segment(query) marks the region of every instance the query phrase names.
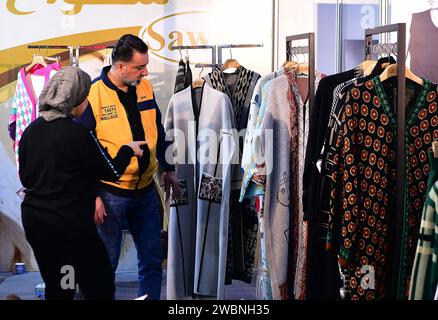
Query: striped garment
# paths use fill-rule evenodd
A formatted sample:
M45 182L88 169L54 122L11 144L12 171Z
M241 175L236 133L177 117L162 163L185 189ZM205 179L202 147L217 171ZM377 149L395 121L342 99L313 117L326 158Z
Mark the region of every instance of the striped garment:
M186 66L183 60L182 59L179 61L174 88L174 93L181 91L187 87L185 83L185 80Z
M256 195L263 194L264 192L261 187L257 189L255 186L250 188L251 180L256 170L255 159L256 157L253 152L255 136L260 127L261 120L263 116L260 112L262 104L266 104L268 88L264 85L276 77L284 74L284 69L282 68L274 72L259 78L254 89L253 95L251 99L250 111L249 111L247 127L242 156L241 169L243 173L243 179L239 201L242 202L244 198L249 198Z
M431 168L431 172L429 176L427 197L423 209L419 238L412 272L409 299L412 300L433 300L438 282L438 193L438 159L429 154Z

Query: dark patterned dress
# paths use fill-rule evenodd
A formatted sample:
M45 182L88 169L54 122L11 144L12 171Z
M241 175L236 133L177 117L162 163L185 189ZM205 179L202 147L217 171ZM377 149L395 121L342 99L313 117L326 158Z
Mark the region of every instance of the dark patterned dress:
M407 95L406 112L406 129L405 133L406 155L397 155L396 146L397 138L396 107L394 102L397 96L393 89L395 85L389 82L382 83L377 77L360 85L355 85L346 95L341 127L337 135L336 142L337 152L334 156L334 171L332 175L328 245L337 248L343 272L346 276L348 298L355 300L363 299L372 300L395 295L399 298L405 298L408 291L408 275L412 268L418 236L422 208L424 203L429 169L427 153L433 139L438 141L437 86L425 79L423 87L412 87L409 81L406 90ZM397 214L403 216L402 252L400 261L393 261L391 254L394 249L393 233ZM405 156L406 190L396 190L396 156ZM400 265L398 287L395 292L390 292L391 271L394 264ZM396 192L405 192L405 211L400 213L395 212L395 200Z

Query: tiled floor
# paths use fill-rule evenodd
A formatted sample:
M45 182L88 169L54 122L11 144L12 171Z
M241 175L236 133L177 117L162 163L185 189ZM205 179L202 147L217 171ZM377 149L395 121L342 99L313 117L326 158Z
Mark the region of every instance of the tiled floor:
M27 273L18 275L10 273L0 273L0 298L2 298L9 294L14 294L25 300L36 300L40 299L35 294L35 288L42 280L38 272L29 272ZM117 273L116 280L116 300L129 300L137 297L137 290L136 273ZM239 300L243 299L248 300L255 300L255 286L252 284L247 284L243 282L234 280L232 285L225 286L225 299L230 300ZM161 299L166 300L166 289L165 276L164 276Z

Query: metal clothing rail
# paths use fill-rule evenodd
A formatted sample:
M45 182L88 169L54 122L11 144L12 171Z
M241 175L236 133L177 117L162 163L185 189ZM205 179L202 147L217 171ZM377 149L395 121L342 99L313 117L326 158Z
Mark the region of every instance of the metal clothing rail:
M396 110L397 116L397 149L396 172L396 205L395 239L393 267L392 291L397 296L394 298L403 299L405 296L404 289L404 283L400 282L402 273L403 263L399 264L402 256L402 243L404 230L403 221L405 209L404 205L405 195L405 156L406 152L405 147L405 92L406 88L405 81L406 41L406 23L399 23L365 30L365 53L366 59L371 59L372 53L372 47L377 45L372 45L373 35L386 34L386 33L397 32L397 44L384 44L384 47L392 47L392 52L396 47L397 55L397 90L398 94L397 101L398 105Z
M105 49L114 48L114 46L98 45L75 46L59 45L28 45L27 48L32 49L66 49L73 48L90 49L94 49L98 50Z
M233 48L250 48L263 47L263 44L225 44L223 45L217 45L218 59L218 64L221 65L222 65L222 50L226 48L229 48L231 52L232 47Z
M223 44L221 45L204 45L182 46L173 46L170 50L195 49L193 50L202 49L211 49L212 53L211 64L196 64L195 66L196 68L213 67L222 66L222 49L227 48L231 49L234 48L248 48L263 47L263 44Z
M111 49L115 47L113 46L101 45L90 45L78 46L56 45L28 45L27 48L30 49L68 49L69 51L69 57L71 65L76 66L80 65L79 64L79 60L80 50L83 49L90 50L94 50Z
M289 36L286 37L286 59L290 61L293 54L308 54L309 74L309 103L310 109L313 105L315 94L315 35L312 31L311 33L307 33ZM301 40L307 40L307 46L292 46L292 43Z
M212 67L217 66L217 62L216 57L217 46L215 45L192 45L190 46L174 46L170 49L173 50L184 50L182 49L189 50L194 50L207 49L211 50L211 64L196 64L195 67L197 68Z

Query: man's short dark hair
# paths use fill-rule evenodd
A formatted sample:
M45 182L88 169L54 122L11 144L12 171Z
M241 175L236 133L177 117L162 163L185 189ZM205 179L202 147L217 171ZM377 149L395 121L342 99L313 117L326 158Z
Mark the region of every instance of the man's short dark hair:
M125 34L118 40L112 52L112 63L114 64L119 61L124 62L129 62L132 58L134 50L143 53L148 53L148 47L144 41L138 37L134 35L130 34Z

